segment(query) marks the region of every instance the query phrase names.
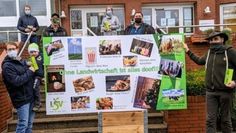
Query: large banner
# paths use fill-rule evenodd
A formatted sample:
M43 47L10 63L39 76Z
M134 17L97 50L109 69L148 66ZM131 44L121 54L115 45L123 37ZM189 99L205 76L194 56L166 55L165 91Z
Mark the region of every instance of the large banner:
M137 110L149 108L162 109L181 109L186 108L185 65L185 62L176 57L181 53L174 54L176 58L170 58L163 60L159 51L162 46L164 50L163 40L162 37L150 35L132 35L128 36L109 36L87 37L52 37L43 38L43 46L45 70L45 76L46 82L45 86L46 94L46 108L47 114L58 114L81 113L108 111L120 111ZM183 35L175 35L177 38L173 39L173 47L176 39L178 39L180 45L183 40L178 37ZM176 70L174 72L164 73L168 66L168 71ZM172 93L179 93L182 95L176 95L172 96ZM184 60L184 55L180 57ZM170 76L172 78L162 78ZM170 100L167 103L165 99ZM171 83L176 80L175 84ZM159 102L157 105L157 97ZM157 95L160 90L159 96ZM167 65L169 62L170 66ZM173 52L172 50L171 57Z

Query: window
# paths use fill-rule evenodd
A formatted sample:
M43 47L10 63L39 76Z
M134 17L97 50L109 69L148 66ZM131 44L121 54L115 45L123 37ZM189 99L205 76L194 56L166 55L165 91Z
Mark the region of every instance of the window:
M220 20L221 18L221 23L225 24L229 24L236 23L236 2L235 4L231 4L221 5L220 10L221 17ZM224 26L224 28L231 28L232 31L236 31L236 26Z
M144 22L150 25L152 25L152 9L150 8L145 8L142 10L143 16L143 18Z
M47 11L46 6L46 0L20 0L19 3L20 8L19 9L20 15L21 17L24 13L24 6L26 5L30 5L31 7L31 11L32 15L37 16L46 16Z
M8 33L5 32L3 33L4 32L0 33L0 42L5 42L10 40L11 41L18 41L18 33L16 32L9 32L9 36ZM16 27L2 27L1 26L0 31L16 31Z
M70 12L71 17L70 15L71 21L71 25L72 29L82 29L82 15L80 10L71 10L71 14Z
M192 16L193 12L193 8L191 7L184 7L183 10L183 24L184 26L188 26L193 25L193 14ZM193 32L193 28L184 28L184 33L192 33Z
M1 2L0 7L0 16L16 16L16 0L0 0L0 4Z
M191 33L193 32L193 28L180 28L177 26L188 26L193 25L193 5L184 5L186 4L178 5L169 5L163 4L155 5L151 4L153 5L145 5L142 7L142 11L144 15L144 22L150 24L155 28L157 28L157 27L163 30L168 33Z
M174 9L175 10L168 10L160 9L156 9L156 24L160 26L179 26L179 11ZM167 30L169 31L167 32L172 33L177 33L179 32L179 28L171 28Z

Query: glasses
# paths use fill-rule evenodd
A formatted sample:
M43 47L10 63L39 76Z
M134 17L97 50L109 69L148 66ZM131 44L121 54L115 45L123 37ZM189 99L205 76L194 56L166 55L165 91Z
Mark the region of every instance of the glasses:
M31 54L38 52L36 51L30 51Z
M15 48L11 48L7 49L7 51L13 51L17 49Z

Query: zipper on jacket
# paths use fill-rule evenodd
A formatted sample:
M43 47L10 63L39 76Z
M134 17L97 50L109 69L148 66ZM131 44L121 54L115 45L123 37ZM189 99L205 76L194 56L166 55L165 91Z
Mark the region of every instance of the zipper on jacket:
M214 79L213 81L214 75L213 75L215 63L216 53L214 53L213 61L213 65L212 69L211 78L212 85L211 89L214 89L214 83L213 85L214 81L213 83Z

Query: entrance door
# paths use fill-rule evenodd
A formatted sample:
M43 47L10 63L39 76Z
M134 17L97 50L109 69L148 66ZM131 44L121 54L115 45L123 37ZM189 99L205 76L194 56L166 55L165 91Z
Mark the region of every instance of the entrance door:
M95 35L99 36L102 35L101 30L101 26L103 17L105 16L105 11L106 7L105 5L103 6L95 6L97 7L92 6L86 7L88 6L78 7L71 7L70 11L71 17L70 15L71 23L71 35L74 36L91 36ZM120 6L114 6L113 9L113 14L117 16L119 19L121 24L121 28L120 31L123 31L124 27L124 8Z

